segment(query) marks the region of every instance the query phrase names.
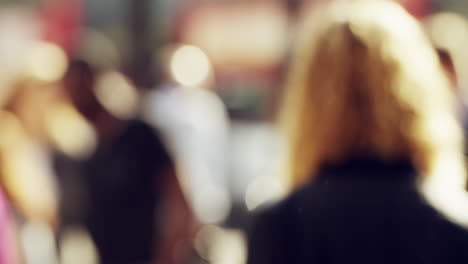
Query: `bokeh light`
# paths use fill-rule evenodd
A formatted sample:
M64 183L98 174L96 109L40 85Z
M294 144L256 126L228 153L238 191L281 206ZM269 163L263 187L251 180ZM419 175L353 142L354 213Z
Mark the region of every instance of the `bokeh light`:
M120 73L114 71L110 71L99 76L95 88L95 92L98 99L105 108L111 113L117 117L123 119L128 119L134 115L138 105L139 97L136 89L125 76Z
M46 118L46 128L55 146L71 157L82 159L88 157L94 150L96 146L96 135L91 125L73 108L67 104L60 104L47 110Z
M78 264L82 263L91 264L98 264L98 257L96 249L92 239L89 234L86 230L82 228L75 227L73 228L69 228L64 231L62 238L60 242L61 246L60 251L60 264Z
M181 45L173 54L170 63L171 72L175 80L181 84L185 86L191 87L201 85L204 81L208 79L211 73L211 67L210 62L206 54L199 48L195 46L187 45Z
M40 42L35 45L32 51L29 60L29 74L34 77L42 81L51 82L59 80L63 75L66 69L67 65L67 58L65 52L58 46L51 43L44 42Z
M32 264L54 263L56 259L57 254L56 249L54 242L54 235L50 227L43 223L37 222L28 222L23 227L20 234L21 236L22 248L24 252L25 263Z

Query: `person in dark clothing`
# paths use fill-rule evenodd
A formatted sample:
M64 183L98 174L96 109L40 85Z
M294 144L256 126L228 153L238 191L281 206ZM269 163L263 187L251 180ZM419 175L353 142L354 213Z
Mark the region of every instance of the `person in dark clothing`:
M99 102L93 92L94 74L90 66L84 61L73 61L64 79L64 85L74 106L95 128L98 139L98 143L93 153L82 160L74 160L64 155L56 155L56 169L61 190L61 202L60 211L62 228L69 226L82 226L87 229L96 246L102 264L110 263L114 264L149 263L180 263L173 257L176 246L181 259L188 250L193 218L183 195L176 176L173 162L160 138L150 126L139 120L120 120L111 115Z
M279 203L259 209L248 232L248 264L301 263L325 263L330 264L353 263L423 263L427 264L468 263L468 231L461 226L468 223L461 210L464 200L452 199L466 196L463 184L465 175L462 151L462 132L455 116L454 103L447 78L433 49L414 19L396 3L389 1L364 1L335 1L317 10L306 23L299 40L292 66L283 118L288 129L291 159L289 163L292 194Z
M467 263L468 232L450 222L425 202L419 194L415 184L418 173L409 161L391 162L368 158L362 158L323 168L314 183L306 185L291 196L274 207L261 213L258 217L250 235L249 252L249 263L255 264L270 263L357 263L361 264L372 263Z
M102 259L131 263L133 258L142 260L151 259L153 254L155 242L154 224L155 220L155 209L162 206L156 202L162 200L161 194L165 191L162 187L166 184L168 175L163 172L171 167L171 161L160 141L155 136L151 128L139 121L130 121L122 133L113 139L110 144L99 145L95 152L91 157L79 162L76 175L67 172L67 157L58 157L56 168L59 175L59 182L67 186L66 191L82 192L69 198L66 192L62 199L70 198L70 202L64 200L62 211L72 210L63 217L72 217L65 222L82 221L89 231L96 244ZM79 202L86 208L78 208L68 205ZM82 214L82 219L77 218L72 215ZM77 185L74 181L80 181Z

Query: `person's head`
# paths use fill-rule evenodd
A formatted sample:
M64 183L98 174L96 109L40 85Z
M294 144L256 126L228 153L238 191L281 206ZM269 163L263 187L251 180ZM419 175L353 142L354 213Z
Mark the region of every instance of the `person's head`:
M409 159L424 174L431 174L438 169L437 161L446 153L460 159L462 134L453 114L453 99L449 91L449 83L441 68L437 55L416 21L399 5L390 1L357 0L353 1L336 1L316 11L305 24L299 36L286 93L286 103L283 117L289 130L291 159L290 168L293 185L297 186L309 181L322 165L338 163L356 156L372 156L387 160Z
M75 107L85 118L92 122L96 119L103 109L94 92L95 78L95 73L90 65L86 62L82 60L72 60L70 63L63 80L64 89Z

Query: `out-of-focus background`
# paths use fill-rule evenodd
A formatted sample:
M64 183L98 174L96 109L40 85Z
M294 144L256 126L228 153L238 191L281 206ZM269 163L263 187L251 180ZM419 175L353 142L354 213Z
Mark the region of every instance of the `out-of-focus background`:
M112 125L103 135L74 108L63 80L71 61L78 59L87 63L96 71L92 90L99 102L111 116L119 120L142 119L160 135L174 162L178 181L197 225L193 238L189 240L190 256L176 263L245 263L245 229L255 208L280 198L288 191L284 176L285 142L275 121L280 107L290 52L296 35L296 27L318 2L311 0L6 0L0 0L0 172L3 191L10 204L15 236L9 244L15 244L19 252L14 258L20 263L99 263L99 252L88 230L82 226L61 230L60 214L63 192L70 194L80 182L62 184L56 164L55 153L80 161L94 157L106 135L115 135ZM402 5L419 20L437 49L445 51L453 59L456 92L463 105L468 99L468 2L461 0L398 0ZM66 206L72 210L82 197L78 193ZM67 179L82 169L66 167ZM125 201L125 197L116 197L114 202ZM137 188L141 185L128 184L127 188ZM76 86L85 85L79 79Z

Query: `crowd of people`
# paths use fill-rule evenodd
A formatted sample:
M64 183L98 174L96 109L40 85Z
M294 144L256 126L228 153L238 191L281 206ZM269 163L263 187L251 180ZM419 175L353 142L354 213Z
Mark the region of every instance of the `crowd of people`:
M286 68L287 77L278 125L284 132L287 149L283 186L289 192L279 201L262 204L241 225L246 234L247 264L298 263L468 263L468 199L464 150L464 107L458 91L459 79L450 52L435 44L419 22L392 0L358 0L353 1L329 1L315 8L295 32L297 39L291 49ZM196 46L183 45L160 56L168 59L162 63L163 82L151 92L136 88L123 72L94 63L87 56L64 55L64 66L51 75L51 71L26 72L11 83L7 98L0 101L0 264L41 263L137 264L141 263L176 264L210 263L196 246L196 236L214 229L203 229L209 225L222 225L235 218L229 185L229 119L222 101L210 88L213 84L209 63ZM198 71L182 81L172 67L186 67L186 56L196 57Z

